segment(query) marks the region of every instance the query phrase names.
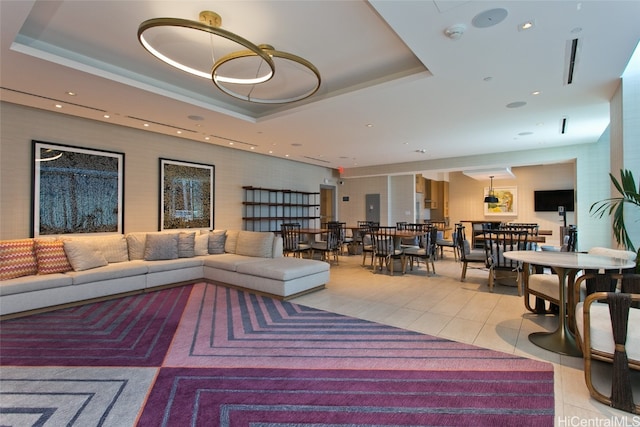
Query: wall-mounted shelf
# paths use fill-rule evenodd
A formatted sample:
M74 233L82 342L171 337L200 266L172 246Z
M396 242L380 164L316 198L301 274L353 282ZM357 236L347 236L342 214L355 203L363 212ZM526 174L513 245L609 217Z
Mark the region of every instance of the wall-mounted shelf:
M245 230L254 231L266 231L279 232L282 223L300 223L303 228L315 228L319 226L319 208L320 192L308 192L285 189L274 189L248 186L244 186L243 213L243 226Z

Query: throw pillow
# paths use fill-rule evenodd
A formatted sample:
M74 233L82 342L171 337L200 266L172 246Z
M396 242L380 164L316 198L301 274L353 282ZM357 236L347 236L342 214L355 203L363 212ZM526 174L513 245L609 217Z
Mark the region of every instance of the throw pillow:
M129 260L127 241L124 235L114 235L112 236L104 236L93 238L94 247L100 251L106 260L110 263L125 262Z
M178 233L161 233L155 234L151 233L147 234L145 247L144 258L146 260L159 260L178 259Z
M241 231L238 236L236 252L239 255L268 258L272 258L274 233L268 232L263 232Z
M144 259L146 240L147 233L143 232L135 232L126 234L126 241L127 241L129 260L140 260Z
M208 255L208 248L209 236L207 232L206 234L196 235L195 240L194 251L196 256L201 256Z
M108 265L108 261L104 256L91 242L76 239L74 240L67 240L63 241L65 254L74 271L81 271Z
M195 232L180 232L178 238L178 258L189 258L195 256Z
M37 266L38 274L45 274L60 273L72 270L64 251L64 243L60 240L50 240L36 239L34 245L37 262Z
M37 274L37 262L34 249L34 239L18 239L12 240L0 241L0 280L7 280L18 277Z
M225 252L226 230L214 230L209 233L208 250L208 254L222 254Z
M239 230L228 230L226 234L226 238L224 251L227 253L236 253L237 241L239 233Z

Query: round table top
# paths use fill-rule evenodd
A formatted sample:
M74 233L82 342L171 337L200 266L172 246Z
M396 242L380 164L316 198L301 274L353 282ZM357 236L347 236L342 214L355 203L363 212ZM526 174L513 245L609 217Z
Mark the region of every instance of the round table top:
M617 258L600 255L576 252L527 251L510 251L504 253L504 257L510 259L527 263L555 267L578 269L601 269L610 270L631 268L635 266L635 262L627 259Z

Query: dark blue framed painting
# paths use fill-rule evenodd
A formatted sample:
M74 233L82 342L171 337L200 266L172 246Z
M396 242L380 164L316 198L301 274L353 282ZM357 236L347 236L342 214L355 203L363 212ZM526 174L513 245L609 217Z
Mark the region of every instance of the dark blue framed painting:
M38 141L33 141L33 236L69 234L100 233L123 233L124 167L124 153L120 153Z

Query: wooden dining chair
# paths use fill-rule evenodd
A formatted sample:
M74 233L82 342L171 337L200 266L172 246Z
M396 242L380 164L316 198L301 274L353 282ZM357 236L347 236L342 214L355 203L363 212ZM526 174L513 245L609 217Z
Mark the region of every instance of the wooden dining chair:
M435 255L435 247L433 244L433 227L424 227L418 239L418 246L403 246L404 253L411 271L413 271L413 265L415 260L417 266L419 266L419 260L424 260L427 272L428 273L432 272L436 274L434 261Z
M577 342L583 353L585 382L591 396L595 399L611 407L636 414L640 414L640 401L637 396L634 401L630 370L640 371L640 330L637 326L640 322L640 275L636 274L586 273L575 282L575 289L579 290L585 282L592 281L591 285L587 285L588 295L584 301L577 304L575 310ZM611 389L607 392L598 389L593 380L593 359L612 364ZM620 292L611 289L612 280L620 280Z
M287 256L291 255L295 257L301 258L304 253L309 253L311 248L310 244L303 243L301 233L301 225L298 223L283 223L281 226L281 232L283 240L283 254Z
M401 270L403 275L406 270L406 258L403 250L400 245L396 235L396 227L378 227L371 232L374 253L374 257L378 260L379 267L377 268L382 271L383 263L392 276L394 272L394 261L399 259L401 262Z
M486 255L484 249L472 249L470 244L465 235L465 227L460 224L456 228L456 236L458 240L458 245L460 249L460 260L462 264L462 268L460 281L465 281L467 270L471 263L472 268L486 268L486 262L487 264Z
M510 251L526 250L527 246L528 230L485 230L484 239L485 243L484 247L487 266L489 269L489 288L492 293L498 272L510 273L516 276L516 284L518 291L518 295L522 296L522 264L521 262L504 257L504 253Z

